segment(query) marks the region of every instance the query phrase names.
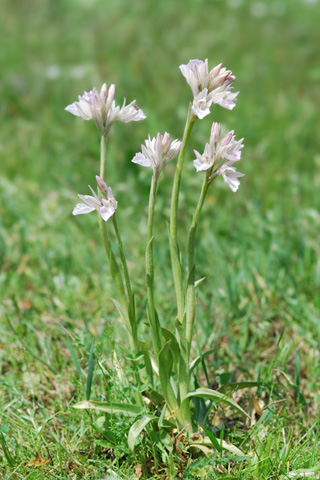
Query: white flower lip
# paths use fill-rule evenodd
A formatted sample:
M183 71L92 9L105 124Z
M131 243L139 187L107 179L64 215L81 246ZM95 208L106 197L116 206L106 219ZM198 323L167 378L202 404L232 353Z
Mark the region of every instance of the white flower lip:
M194 149L194 151L196 158L193 162L197 171L205 171L211 169L210 176L211 181L218 175L222 175L225 182L234 192L238 189L240 182L237 178L245 176L233 167L233 163L240 160L241 156L241 150L243 147L243 139L236 141L233 130L229 132L220 140L221 127L219 123L214 122L211 129L210 141L205 146L204 152L202 155Z
M156 137L150 138L150 134L147 140L145 140L145 145L141 145L141 152L138 153L133 157L132 162L140 165L144 167L148 167L153 168L155 175L159 176L161 172L167 163L178 155L181 148L182 144L179 140L172 141L169 133L165 132L164 136L158 133Z
M91 90L78 97L79 100L69 105L64 109L67 111L86 120L94 120L101 135L105 135L108 131L111 125L116 121L120 121L126 123L133 121L139 121L145 119L146 117L142 110L137 106L135 100L128 105L125 104L127 100L124 100L122 107L116 106L114 98L115 96L115 86L113 83L108 90L106 83L104 83L99 93L95 87Z
M98 194L98 196L90 186L89 187L93 195L93 196L88 195L84 195L78 194L79 198L84 202L82 203L78 203L74 208L72 214L76 215L89 213L95 210L99 212L103 220L106 221L115 213L117 206L117 202L114 197L112 191L111 187L108 187L107 185L100 177L96 176L98 186L99 190L105 195Z
M236 98L238 94L231 91L231 85L236 78L230 70L226 70L226 68L222 68L222 64L217 65L209 73L208 66L208 60L203 61L195 59L190 61L185 65L180 65L180 69L187 82L191 88L194 98L192 108L194 115L201 119L208 115L212 104L218 104L223 107L230 110L234 108Z
M237 178L244 176L244 174L240 172L237 171L232 165L233 162L228 161L224 164L218 169L217 174L221 174L225 183L230 187L233 192L235 192L239 189L240 182Z

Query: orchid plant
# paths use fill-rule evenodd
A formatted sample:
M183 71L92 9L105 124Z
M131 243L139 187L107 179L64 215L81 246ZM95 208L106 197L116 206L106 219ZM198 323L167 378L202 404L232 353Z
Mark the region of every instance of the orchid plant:
M116 404L86 400L77 404L76 408L95 409L110 413L120 412L138 416L129 433L129 445L133 450L138 434L151 422L156 422L159 428L177 428L185 433L192 444L193 434L198 431L198 423L194 413L192 397L201 397L208 411L220 402L224 402L245 413L233 400L220 391L203 388L193 389L192 374L201 357L192 358L192 343L196 322L196 270L195 261L196 233L202 208L209 188L215 179L221 175L225 183L234 193L239 189L241 174L233 165L240 160L243 139L237 141L232 130L221 138L221 125L213 122L209 141L205 146L202 154L195 150L194 168L203 176L202 186L190 226L186 256L180 251L178 233L179 193L186 151L195 121L209 115L214 104L230 110L234 108L237 95L231 89L236 77L220 63L209 72L207 60L190 60L188 64L179 67L194 95L189 107L182 141L172 139L168 132L148 138L131 161L141 166L151 168L153 172L150 189L145 261L147 296L147 320L150 334L148 339L142 338L138 330L135 297L123 244L117 222L118 205L111 188L106 183L106 145L111 126L117 121L126 122L142 120L146 117L135 101L126 106L125 99L121 108L115 104L115 87L104 84L99 92L96 88L79 96L79 100L66 107L67 111L86 120L94 120L101 138L100 171L97 177L97 194L89 185L92 195L78 195L82 201L74 207L73 216L97 211L104 244L112 278L118 292L117 308L126 325L135 359L143 362L143 369L137 372L135 379L138 385L133 404ZM163 323L154 295L154 252L157 232L154 232L154 211L159 181L166 164L177 157L172 190L169 230L170 255L176 300L176 315L175 330L170 330ZM118 254L111 245L109 227L105 222L111 222L118 245ZM151 412L146 410L146 398L151 406ZM201 355L209 355L210 351Z

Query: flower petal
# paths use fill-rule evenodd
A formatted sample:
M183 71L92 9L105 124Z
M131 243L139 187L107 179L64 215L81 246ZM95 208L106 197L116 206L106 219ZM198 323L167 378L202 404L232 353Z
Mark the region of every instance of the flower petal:
M118 116L118 120L119 120L124 123L127 123L133 121L138 121L142 120L146 118L146 116L142 110L136 105L136 101L135 100L126 106L123 106L119 112Z
M194 151L196 158L193 162L195 169L196 167L197 172L207 170L212 167L214 162L214 158L209 158L209 157L205 155L201 155L200 153L195 150ZM208 145L207 143L206 147Z
M108 206L102 206L99 211L100 211L100 214L103 220L106 221L115 213L115 209L111 204Z
M89 206L82 203L78 203L74 208L72 212L73 215L76 215L89 213L95 210L95 208Z
M150 159L145 156L141 153L140 152L136 154L132 160L132 162L140 165L144 167L152 167L150 160Z
M210 114L210 107L212 103L212 101L208 95L208 91L209 90L205 89L204 90L194 97L192 108L193 113L200 119L202 119L206 116Z
M223 174L223 178L224 182L228 185L233 192L236 192L238 189L240 185L240 181L236 178L233 178Z
M100 201L96 198L88 195L84 195L78 194L79 198L89 207L94 209L99 210L100 206L101 206Z

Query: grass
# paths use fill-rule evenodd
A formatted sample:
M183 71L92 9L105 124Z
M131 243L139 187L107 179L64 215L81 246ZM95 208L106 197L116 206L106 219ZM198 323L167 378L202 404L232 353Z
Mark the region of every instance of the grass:
M5 0L1 3L0 56L3 67L0 89L1 142L0 213L0 374L0 472L3 479L99 479L107 476L125 478L259 479L320 478L318 396L319 360L320 252L319 243L320 209L319 138L317 126L319 107L319 4L300 1L223 1L195 0L151 2L83 0L22 2ZM71 407L87 397L90 350L93 338L95 363L90 394L92 399L129 400L133 386L125 380L127 339L110 298L113 293L95 218L70 218L78 192L84 193L98 171L99 144L94 126L62 111L79 94L104 81L117 84L117 98L135 99L149 117L142 123L114 126L108 152L110 168L108 179L120 204L119 221L129 259L143 324L145 293L143 268L149 174L129 162L147 135L168 130L174 138L181 137L190 92L177 67L191 58L208 58L211 66L221 61L237 75L236 87L240 92L237 107L230 113L216 107L213 115L196 124L192 148L203 150L213 118L246 139L240 170L246 174L236 195L217 181L205 205L198 237L198 277L207 277L198 290L198 330L193 353L204 346L217 349L197 372L197 382L214 387L242 381L260 381L260 388L239 390L233 396L252 418L247 422L228 409L216 411L215 422L219 438L234 444L244 453L243 458L226 451L188 460L177 442L172 449L172 440L149 428L148 435L140 437L133 454L127 448L126 437L131 422L125 417L91 415ZM163 324L173 324L173 293L165 224L168 214L173 165L169 165L161 184L157 210L156 293ZM202 180L193 174L191 147L183 180L181 229L187 229Z

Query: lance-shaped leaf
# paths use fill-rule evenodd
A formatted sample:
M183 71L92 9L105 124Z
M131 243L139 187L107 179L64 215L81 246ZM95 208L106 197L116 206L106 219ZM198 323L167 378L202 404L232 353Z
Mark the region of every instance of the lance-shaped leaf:
M147 343L147 342L140 341L140 345L142 353L143 353L144 361L145 366L149 381L151 385L152 387L153 385L153 373L152 364L149 352L149 346Z
M112 403L100 401L89 401L85 400L74 405L73 408L80 409L92 409L105 412L111 414L123 414L135 417L141 414L145 411L143 407L140 407L136 405L130 404Z
M135 450L134 449L135 444L139 435L145 428L149 422L153 421L158 420L158 417L154 415L144 415L144 416L137 420L131 427L129 431L128 438L128 444L131 451Z
M197 288L202 282L206 280L206 277L205 276L199 279L200 280L195 281L195 288Z
M165 339L167 342L171 340L170 348L172 355L175 369L178 370L179 361L181 354L180 350L179 345L175 336L172 332L167 329L162 327L161 329L162 335Z
M172 366L173 362L171 350L170 351L171 343L170 339L162 348L159 355L159 376L162 388L167 402L171 410L176 410L178 407L177 399L172 387L171 382L171 378Z
M182 278L182 273L181 262L179 252L175 246L173 242L169 225L167 225L168 231L170 251L170 255L174 279L174 283L176 294L178 305L177 303L178 311L178 320L181 324L183 322L184 312L184 292Z
M220 449L221 451L221 448L233 453L234 455L244 457L244 459L251 458L248 456L246 457L245 455L239 448L232 444L226 442L226 441L222 440ZM211 440L207 437L204 437L204 439L198 442L192 442L189 447L195 447L201 449L204 453L208 454L203 450L206 448L210 450L210 453L212 453L212 444Z
M250 416L235 402L227 396L217 391L211 389L205 388L199 388L196 390L186 395L182 403L180 408L182 409L184 402L190 401L189 398L196 397L205 398L211 401L216 404L221 402L225 403L239 411L248 417Z

